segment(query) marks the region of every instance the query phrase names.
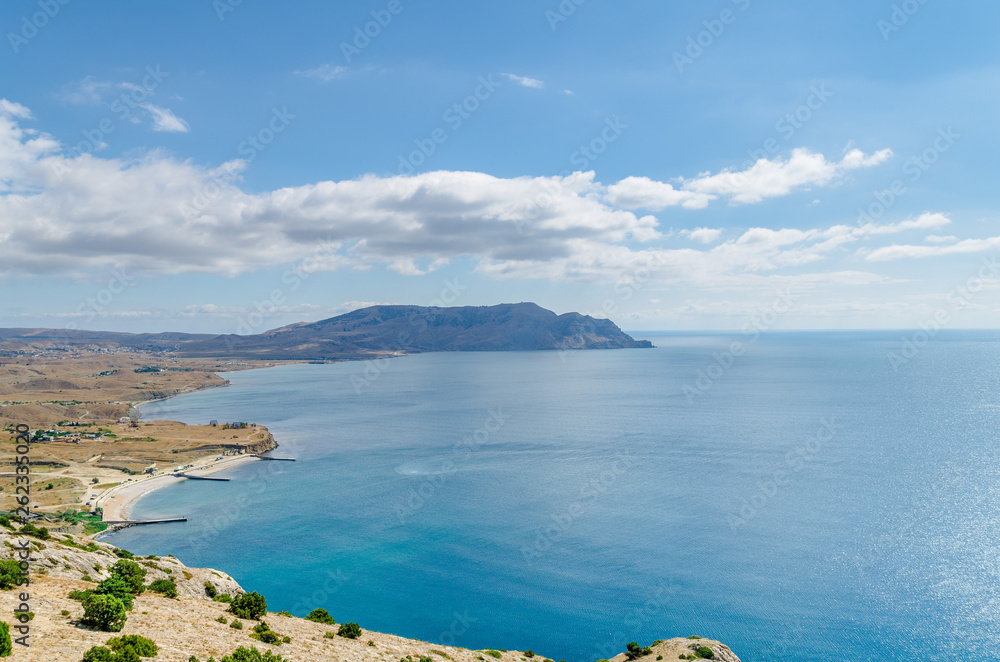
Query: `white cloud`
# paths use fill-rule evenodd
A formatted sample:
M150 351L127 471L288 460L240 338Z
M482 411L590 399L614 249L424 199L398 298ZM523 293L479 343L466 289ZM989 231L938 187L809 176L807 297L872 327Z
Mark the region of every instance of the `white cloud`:
M88 76L80 80L63 86L58 95L59 99L65 103L77 105L96 105L101 103L105 93L113 89L115 85L109 81L98 80L92 76Z
M545 85L543 81L529 77L524 77L509 73L500 74L520 86L537 89L544 88Z
M721 229L704 228L697 228L694 230L685 230L680 233L685 236L686 236L692 240L706 245L714 243L721 237L722 231Z
M670 184L649 179L651 178L633 176L622 180L608 187L608 199L612 204L629 209L646 209L658 211L668 207L679 206L689 209L701 209L707 207L714 196L676 189Z
M306 70L297 70L293 72L296 75L316 79L324 83L337 79L342 78L349 70L348 66L327 64L323 64L314 68Z
M153 130L161 132L180 132L185 133L191 131L188 123L174 114L171 110L148 103L140 105L151 114L153 122Z
M826 185L846 172L854 169L874 166L884 162L892 155L891 150L882 150L869 156L856 149L849 151L840 162L830 162L821 154L813 153L804 148L794 149L788 161L779 158L774 160L760 159L753 166L741 172L723 171L715 175L705 175L684 182L684 189L712 196L725 196L738 203L757 203L766 198L787 195L797 188Z
M950 255L983 252L1000 248L1000 236L983 239L968 239L949 245L928 246L924 245L895 245L879 248L867 254L866 259L870 261L889 261L901 259L936 257Z
M724 170L716 174L705 173L690 179L679 179L677 188L668 183L655 181L645 177L629 177L608 188L609 202L625 208L659 210L669 207L680 206L690 209L704 208L713 200L724 196L734 203L748 204L760 202L767 198L787 195L797 189L828 185L853 169L872 167L884 162L893 154L888 148L869 155L853 148L838 162L830 162L822 155L801 148L793 150L790 159L761 159L744 171Z
M476 272L489 277L611 282L637 268L648 269L664 284L689 284L741 290L781 276L784 269L795 269L798 281L834 282L843 275L802 273L802 267L820 262L851 243L867 242L892 233L940 227L950 222L945 215L927 214L895 224L817 228L751 228L723 242L719 229L699 228L683 233L700 247L668 248L656 217L639 215L615 205L629 179L607 188L590 172L548 177L501 178L478 172L432 172L409 177L368 175L349 181L327 181L257 193L242 191L237 175L246 164L238 160L210 169L154 152L130 159L67 155L67 149L45 134L19 126L31 116L26 107L0 99L0 213L0 274L87 274L113 265L140 274L202 273L236 275L279 264L308 263L308 271L382 268L413 276L427 274L460 257L477 260ZM707 195L672 188L679 195Z
M958 237L952 235L946 236L932 235L928 235L924 240L931 243L952 243L958 241Z

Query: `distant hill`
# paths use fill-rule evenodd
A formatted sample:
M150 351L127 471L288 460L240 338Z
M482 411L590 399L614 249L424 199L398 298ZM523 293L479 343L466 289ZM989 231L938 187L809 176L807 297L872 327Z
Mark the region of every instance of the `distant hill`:
M241 356L270 359L325 359L348 358L387 352L413 353L447 351L516 351L574 349L608 349L653 347L648 341L637 341L623 332L611 321L573 313L558 315L531 302L479 307L455 307L449 308L390 305L374 306L313 323L295 324L252 336L228 335L186 344L178 351L181 356Z
M525 351L540 350L650 348L651 342L634 340L611 321L573 313L558 315L533 303L519 303L476 307L426 307L402 305L373 306L314 323L299 323L250 336L169 333L132 334L41 329L0 329L0 349L15 349L28 344L50 343L55 346L120 347L166 352L182 357L224 357L281 360L323 360L361 358L388 353L411 353L449 351Z

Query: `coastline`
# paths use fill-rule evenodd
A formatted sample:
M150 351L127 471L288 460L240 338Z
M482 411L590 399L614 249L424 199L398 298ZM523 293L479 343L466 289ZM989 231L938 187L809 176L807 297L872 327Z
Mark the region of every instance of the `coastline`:
M108 522L130 521L133 509L140 499L156 490L188 479L170 472L164 472L138 478L107 489L98 496L94 503L95 508L102 507L102 521ZM208 455L194 462L194 466L183 472L199 476L207 476L240 466L249 462L260 460L259 454L277 449L278 444L267 429L272 444L270 448L259 452L219 458L218 454ZM161 398L156 398L130 404L130 408L139 411L141 421L141 407L149 403L165 401L178 396L216 388L230 387L230 380L225 378L218 372L213 372L214 375L224 380L224 384L211 384L190 389ZM274 363L260 366L247 366L242 369L226 372L241 372L245 370L257 370L274 367ZM112 531L106 530L91 535L94 539Z
M95 507L103 508L103 522L117 522L130 520L131 510L142 497L158 489L188 479L171 473L162 473L125 483L108 489L98 497ZM219 460L217 455L208 456L193 467L184 472L202 477L230 469L243 464L261 459L255 454L236 455Z

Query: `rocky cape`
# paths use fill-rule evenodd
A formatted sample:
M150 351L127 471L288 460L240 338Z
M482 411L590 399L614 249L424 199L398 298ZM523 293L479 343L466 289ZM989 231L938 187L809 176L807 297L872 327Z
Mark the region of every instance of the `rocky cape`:
M611 321L576 313L556 314L531 302L472 307L426 307L403 305L372 306L318 322L294 324L253 335L218 335L170 333L139 334L41 329L0 329L0 350L11 351L44 343L74 347L120 347L168 353L179 357L196 358L218 357L275 360L325 360L352 359L423 352L572 350L652 348L650 341L633 339Z

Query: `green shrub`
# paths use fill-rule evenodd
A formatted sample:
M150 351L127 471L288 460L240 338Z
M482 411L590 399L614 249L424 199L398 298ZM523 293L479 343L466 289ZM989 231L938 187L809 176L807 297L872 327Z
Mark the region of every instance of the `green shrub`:
M12 643L9 631L9 626L4 622L0 621L0 657L9 657L12 653Z
M493 650L488 650L482 651L486 654L497 659L501 659L502 655L499 651Z
M209 598L215 598L217 595L217 591L214 586L209 582L205 582L204 587L206 594Z
M123 627L127 618L125 606L120 599L112 595L95 594L90 596L83 602L84 614L81 621L85 624L103 631L112 632L119 632Z
M144 591L145 587L144 582L147 570L141 567L133 561L125 559L119 559L110 569L111 577L120 579L128 585L130 592L134 595L139 595Z
M285 662L285 659L280 655L276 654L267 649L263 654L255 647L248 649L244 647L239 647L231 654L223 657L220 662Z
M362 632L360 626L356 623L341 624L337 633L339 636L351 639L356 639L361 636Z
M530 649L524 652L525 657L529 658L533 658L535 657L535 653L531 650Z
M0 589L7 590L17 586L24 578L24 574L18 561L11 559L0 560Z
M281 635L278 634L272 631L266 622L262 621L254 628L254 632L249 636L266 644L281 645Z
M272 631L267 631L260 633L252 633L249 637L270 645L281 645L281 641L279 635L278 635Z
M132 610L134 597L131 591L131 585L118 576L112 576L111 578L101 581L93 591L94 594L101 595L111 595L121 600L127 610Z
M287 617L291 618L292 616L291 612L285 611L280 611L276 613L276 615L281 616Z
M327 639L332 639L336 637L335 633L331 631L325 631L323 637Z
M258 620L266 614L266 599L255 591L254 592L241 594L232 599L229 610L234 615L241 618L253 620Z
M87 598L95 594L93 590L88 589L83 591L75 590L69 592L68 597L71 599L83 602Z
M215 619L215 621L224 624L228 622L228 620L224 615L220 615L219 617Z
M643 647L634 642L627 643L627 650L626 655L628 660L634 660L652 653L651 647Z
M663 658L662 654L657 656L656 660L659 661L663 660Z
M112 548L111 552L120 558L125 559L133 559L135 555L126 550L118 548Z
M234 618L230 624L230 627L237 630L242 630L243 626L242 622L238 619Z
M103 646L93 646L83 654L82 662L116 662L122 658L116 655L109 649Z
M125 635L118 637L114 637L108 640L105 645L117 654L126 655L126 651L132 651L139 657L155 657L158 652L158 646L151 640L139 635Z
M697 658L706 659L714 659L714 651L710 647L704 646L700 646L695 649L694 653Z
M218 594L211 600L218 602L228 604L232 602L233 598L227 594Z
M152 582L149 586L149 590L163 595L169 598L176 598L178 595L176 585L174 581L166 579L160 579Z
M43 527L37 527L29 522L20 528L20 533L38 538L42 540L47 540L51 538L49 530Z
M283 636L282 638L282 642L285 643L291 643L291 638L288 636Z
M702 638L700 636L692 635L685 638L692 640L698 640Z
M336 624L331 615L324 609L318 608L311 611L305 618L305 620L311 621L324 624L332 625Z

